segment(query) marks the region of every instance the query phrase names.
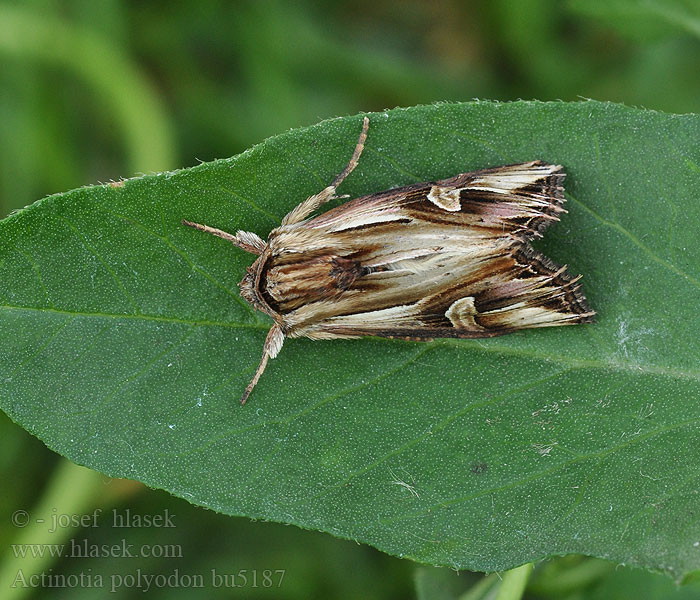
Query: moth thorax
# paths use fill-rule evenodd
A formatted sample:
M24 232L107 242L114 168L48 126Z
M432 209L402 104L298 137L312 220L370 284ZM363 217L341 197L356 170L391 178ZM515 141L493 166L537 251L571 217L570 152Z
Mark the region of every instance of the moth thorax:
M325 298L335 296L340 292L349 289L356 280L364 274L361 264L357 261L333 255L326 255L287 264L274 266L267 271L266 280L266 292L270 295L283 311L292 309L303 304Z

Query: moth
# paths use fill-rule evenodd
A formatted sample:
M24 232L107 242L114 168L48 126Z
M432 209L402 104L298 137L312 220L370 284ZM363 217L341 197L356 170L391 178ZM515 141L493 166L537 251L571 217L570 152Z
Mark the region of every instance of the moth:
M227 240L240 248L258 256L239 285L241 296L255 308L271 316L274 322L265 340L261 361L240 402L244 404L266 367L269 358L277 357L286 337L306 337L315 340L369 336L429 341L435 338L486 338L525 329L592 322L594 315L583 294L578 279L531 247L530 241L541 236L546 227L559 220L565 199L562 185L565 174L561 166L534 161L463 173L447 179L410 185L355 198L310 219L311 214L328 201L349 196L336 196L337 187L356 168L366 140L370 120L365 116L362 131L349 163L327 188L299 203L269 235L267 243L253 232L241 231L233 234L205 225L184 220L183 224Z

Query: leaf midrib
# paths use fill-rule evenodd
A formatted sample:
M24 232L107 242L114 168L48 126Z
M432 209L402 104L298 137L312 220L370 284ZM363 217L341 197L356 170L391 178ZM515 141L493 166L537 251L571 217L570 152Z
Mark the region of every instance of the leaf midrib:
M455 346L488 353L546 361L551 364L559 364L578 369L605 369L617 372L633 371L647 375L654 375L700 382L700 372L653 365L619 361L612 362L600 360L568 358L564 356L494 345L483 346L483 340L460 339L462 340L443 339L431 342L421 342L432 346ZM230 329L245 329L267 331L270 326L266 323L239 323L205 320L193 320L155 315L110 313L75 311L45 307L36 307L18 306L3 304L0 309L45 312L74 317L83 317L140 320L155 322L160 322L197 327L220 327ZM390 343L415 343L379 338L373 338Z
M162 316L157 315L118 313L93 312L77 311L47 307L20 306L3 304L0 309L41 312L52 313L67 316L138 320L160 322L193 326L208 326L239 329L250 329L269 330L269 324L261 323L238 323L206 320L202 319L191 320L174 317Z

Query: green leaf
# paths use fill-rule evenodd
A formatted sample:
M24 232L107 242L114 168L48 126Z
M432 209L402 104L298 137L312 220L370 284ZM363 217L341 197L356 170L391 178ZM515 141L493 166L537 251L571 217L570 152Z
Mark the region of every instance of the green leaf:
M397 109L372 115L367 147L358 167L339 191L356 195L489 166L535 159L564 164L569 211L538 246L550 257L584 276L584 290L599 315L598 324L522 332L490 340L455 340L415 343L377 339L330 341L288 340L244 408L236 402L258 363L269 320L250 311L235 288L252 258L224 241L181 226L183 217L233 231L240 228L266 235L295 204L325 186L347 161L360 131L361 117L340 118L272 138L237 157L181 171L127 180L122 187L97 186L48 197L0 223L0 391L3 410L57 452L109 475L137 479L217 511L289 523L368 543L390 553L433 564L487 571L510 568L545 556L577 552L665 571L677 579L700 566L700 540L695 523L700 491L698 302L700 283L700 167L700 118L643 111L605 103L478 102Z

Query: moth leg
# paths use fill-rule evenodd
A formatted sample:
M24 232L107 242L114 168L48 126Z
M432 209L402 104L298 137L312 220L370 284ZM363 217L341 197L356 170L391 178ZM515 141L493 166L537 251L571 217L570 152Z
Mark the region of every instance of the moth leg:
M248 385L240 401L241 405L244 405L253 389L259 380L265 369L269 358L275 358L281 349L284 339L284 335L279 325L275 324L269 331L264 344L262 357L258 367L252 379Z
M363 151L369 125L369 118L364 116L363 127L353 154L348 164L334 179L330 185L317 194L311 196L301 203L285 216L282 221L282 225L288 225L297 223L305 219L315 210L327 202L335 197L336 189L340 184L355 168Z
M257 234L251 232L241 231L237 231L235 235L209 226L184 220L182 220L182 224L216 236L231 242L238 247L248 252L258 255L262 254L266 244Z

